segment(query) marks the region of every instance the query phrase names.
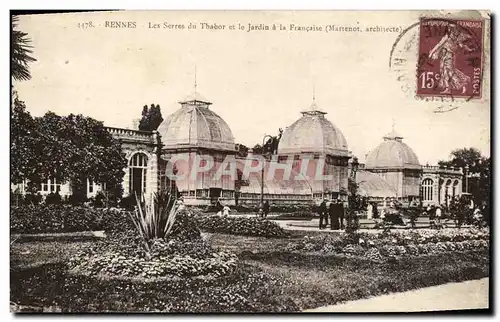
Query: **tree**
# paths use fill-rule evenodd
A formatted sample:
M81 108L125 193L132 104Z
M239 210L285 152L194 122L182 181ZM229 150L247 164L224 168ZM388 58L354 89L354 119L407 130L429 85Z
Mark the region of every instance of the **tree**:
M32 46L30 45L31 41L28 37L27 33L17 30L18 17L13 15L12 20L11 43L11 77L18 81L22 81L31 79L31 75L29 69L28 64L36 61L36 59L31 56L32 52Z
M359 223L359 219L357 215L358 211L362 210L363 204L363 199L359 192L359 186L356 182L354 176L348 177L348 207L346 215L346 233L353 233L358 230L360 226Z
M235 148L237 152L237 156L242 157L246 157L248 154L248 147L242 144L237 143L236 145L235 143Z
M142 117L139 124L139 130L144 131L152 131L156 130L162 122L163 118L161 113L161 109L159 105L151 104L151 107L148 109L147 105L143 106Z
M459 167L465 170L465 167L468 166L468 174L464 173L463 184L464 186L463 191L465 191L466 180L465 175L468 175L467 182L468 186L467 189L472 195L476 204L480 205L484 203L489 206L490 202L491 176L491 159L481 155L480 151L474 148L463 148L454 150L451 152L449 161L440 161L437 163L441 166L446 166Z
M25 179L29 179L33 180L38 172L39 167L37 153L40 139L36 128L36 124L30 113L26 111L26 107L24 102L19 100L17 93L14 92L11 119L11 144L10 148L11 162L11 170L10 174L11 182L15 184L21 183Z
M124 173L123 169L127 166L126 158L122 152L120 142L114 139L110 133L105 129L102 123L89 117L71 114L65 117L59 116L52 112L47 112L43 117L33 118L26 112L24 103L16 99L14 103L13 119L11 127L13 136L11 147L12 163L11 179L15 184L27 178L32 186L39 187L40 181L54 178L61 183L71 181L74 191L83 190L88 180L101 184L117 198L121 189L121 184Z
M253 150L252 148L254 154L263 154L263 149L261 145L260 144L256 144L253 148Z
M437 164L441 166L465 168L468 164L470 173L479 173L481 168L481 164L482 156L479 150L472 148L464 148L462 149L457 149L452 151L450 155L451 160L447 161L439 161Z

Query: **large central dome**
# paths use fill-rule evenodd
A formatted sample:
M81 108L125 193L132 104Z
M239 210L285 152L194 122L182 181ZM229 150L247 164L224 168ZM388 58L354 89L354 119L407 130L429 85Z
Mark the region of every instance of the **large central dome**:
M310 152L317 153L340 156L349 156L347 143L345 138L341 131L333 124L324 117L326 113L318 109L314 102L309 109L302 112L303 116L287 128L284 132L279 144L278 152L281 154L297 154Z
M366 159L365 166L366 169L417 169L421 168L417 155L415 153L406 143L402 142L403 137L393 130L393 131L384 136L384 141L379 146L369 153Z
M231 130L226 122L208 107L212 104L196 92L180 102L181 108L166 118L161 124L158 129L165 149L176 149L186 147L198 147L219 150L235 150L234 137Z

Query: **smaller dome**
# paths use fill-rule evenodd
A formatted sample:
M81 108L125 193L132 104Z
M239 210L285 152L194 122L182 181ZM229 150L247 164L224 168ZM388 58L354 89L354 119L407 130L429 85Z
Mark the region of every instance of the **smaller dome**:
M402 141L403 137L394 130L384 136L384 141L372 151L368 155L366 159L365 166L366 169L420 169L421 167L417 156L413 150L408 145Z

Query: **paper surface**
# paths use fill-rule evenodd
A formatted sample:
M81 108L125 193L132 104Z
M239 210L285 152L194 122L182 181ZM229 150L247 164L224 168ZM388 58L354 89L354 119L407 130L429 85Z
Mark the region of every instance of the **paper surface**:
M248 208L248 216L262 215L288 204L321 206L322 200L343 202L347 210L349 198L348 178L353 178L359 184L358 191L370 204L358 212L363 214L362 231L374 231L378 211L387 217L396 199L405 207L419 206L428 218L429 207L441 207L446 215L456 197L474 195L469 186L474 175L461 164L443 168L439 161L450 161L452 151L473 147L486 159L490 157L491 124L491 20L489 11L416 11L126 11L21 15L17 27L29 37L35 61L29 63L30 80L12 82L16 93L34 118L51 111L59 115L80 114L102 121L113 136L120 140L127 161L122 184L125 196L140 192L149 203L155 192L171 185L168 169L187 175L176 183L187 207L226 207L218 209L219 215L227 215L242 205ZM437 285L428 297L444 299L455 289L472 288L471 308L487 307L488 287L483 279L480 286L467 284L440 289ZM276 155L275 165L293 155L290 167L273 172L273 163L264 158L262 172L251 162L253 174L245 178L245 158L258 154L263 145L270 155ZM138 131L143 105L160 105L164 121L156 131ZM39 190L42 196L56 192L69 196L72 192L71 180L50 181L53 173L44 173ZM285 223L275 220L284 230L318 231L318 219L298 219ZM395 303L416 301L427 293L415 291L396 297L385 296L382 311L393 311ZM373 311L378 302L349 304L343 307L321 306L320 311ZM436 303L435 310L466 309L469 295L465 290L458 299ZM222 166L236 155L234 178L218 176L208 165ZM89 178L85 193L92 199L106 186ZM428 299L415 304L412 311L433 310ZM306 155L319 160L312 168L297 161ZM203 152L207 157L191 177L192 165ZM24 178L12 184L22 195L27 192ZM185 166L168 167L172 156L187 161ZM307 180L284 179L288 172ZM485 207L484 200L478 198L473 207ZM423 224L433 228L433 220L425 219ZM236 145L247 149L239 156ZM310 179L314 173L329 176ZM320 164L328 170L317 170ZM262 202L270 199L270 206Z

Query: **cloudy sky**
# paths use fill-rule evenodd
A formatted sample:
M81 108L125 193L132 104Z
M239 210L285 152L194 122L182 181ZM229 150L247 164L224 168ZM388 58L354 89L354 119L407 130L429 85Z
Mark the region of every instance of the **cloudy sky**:
M197 68L198 91L214 103L211 108L230 125L237 142L252 146L262 140L264 134L276 133L279 127L285 128L301 116L300 111L310 107L314 86L317 106L329 114L325 116L340 128L346 137L350 150L362 160L367 153L381 142L383 135L391 130L394 121L396 129L417 154L422 164L447 159L451 150L464 147L476 147L489 156L490 134L490 106L487 99L451 103L456 109L447 113L434 113L435 109L444 103L416 100L411 91L403 91L402 87L412 87L416 83L414 65L409 64L407 73L391 71L389 67L389 54L399 32L325 32L326 25L357 27L393 27L402 30L418 21L419 12L315 12L233 13L122 12L118 13L48 15L26 16L20 18L19 28L30 36L37 61L31 65L32 80L13 84L32 114L38 116L50 110L59 114L81 113L103 121L110 126L131 127L134 119L140 117L143 104L159 104L165 117L180 107L177 102L193 91L195 64ZM313 32L293 31L247 31L249 23L271 25L322 27L322 31ZM135 22L136 28L105 28L107 21ZM184 30L148 28L150 24L185 24ZM224 31L201 29L201 22L226 24ZM417 57L415 42L402 54ZM95 28L81 29L77 24L92 21ZM228 30L229 25L243 25L246 30ZM195 31L187 28L190 22L198 26Z

